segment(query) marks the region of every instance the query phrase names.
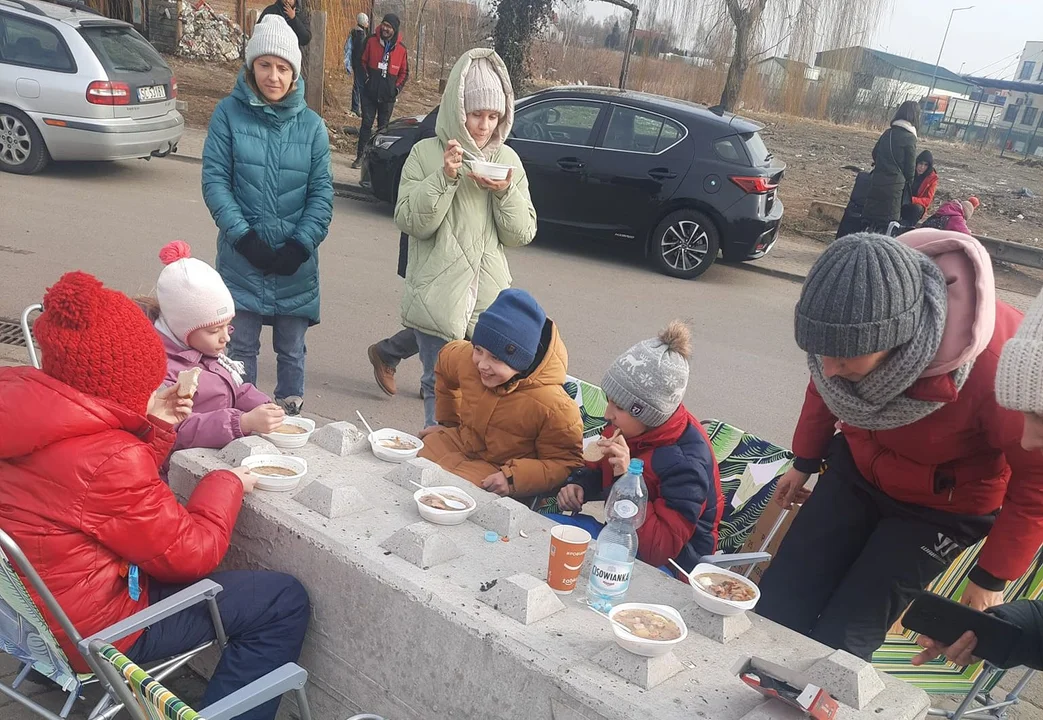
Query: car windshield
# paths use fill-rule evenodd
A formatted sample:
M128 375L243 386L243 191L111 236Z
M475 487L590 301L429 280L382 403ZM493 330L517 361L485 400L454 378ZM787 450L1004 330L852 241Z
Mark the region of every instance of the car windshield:
M756 131L751 133L743 133L741 135L754 166L768 166L774 155L767 148L760 136Z
M166 66L161 56L145 39L132 28L119 26L94 26L81 28L81 33L95 52L105 68L111 72L132 72L139 73L148 72L157 67L162 68Z

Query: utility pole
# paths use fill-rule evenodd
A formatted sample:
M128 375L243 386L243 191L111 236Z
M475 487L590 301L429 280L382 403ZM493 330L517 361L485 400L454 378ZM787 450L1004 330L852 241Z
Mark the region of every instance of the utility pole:
M943 38L934 70L930 88L927 96L929 97L933 94L937 80L940 66L940 61L942 56L953 17L955 12L973 9L975 6L969 6L965 7L951 9L950 15Z

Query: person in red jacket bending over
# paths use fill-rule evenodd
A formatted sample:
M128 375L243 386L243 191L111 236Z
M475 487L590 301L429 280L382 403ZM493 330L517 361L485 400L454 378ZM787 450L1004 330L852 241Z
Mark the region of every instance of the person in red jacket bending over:
M572 474L568 483L557 495L560 510L580 510L584 503L605 498L614 481L626 472L632 457L644 460L648 500L647 518L638 531L638 558L651 565L663 566L671 559L690 572L702 556L714 554L724 505L717 465L709 439L700 423L682 404L689 376L690 330L684 323L675 320L657 337L639 343L615 360L601 383L609 402L606 417L610 422L597 446L605 457ZM583 526L595 535L602 527L592 517L551 515L558 522Z
M794 437L795 466L779 482L775 499L786 508L796 501L804 504L762 580L758 613L815 639L868 660L910 601L967 547L988 536L962 597L964 603L980 610L1002 603L1005 584L1023 574L1043 540L1043 456L1021 448L1023 416L998 404L994 385L1001 349L1022 321L1021 313L996 299L990 259L977 240L962 234L930 229L910 231L898 239L859 233L835 241L810 270L795 310L796 343L807 352L811 379ZM825 468L810 496L804 485L825 459Z
M184 507L158 474L175 440L174 425L191 413L192 401L178 399L175 386L159 391L167 366L163 343L140 308L124 294L108 289L88 273L74 272L64 275L44 296L44 311L33 327L43 355L43 372L29 367L0 368L0 527L20 545L80 634L87 637L143 609L207 575L224 587L216 599L229 640L201 702L206 706L299 656L310 613L308 594L295 578L281 573L246 571L212 573L225 555L244 493L252 491L255 479L242 469L212 472L203 478ZM206 605L197 605L114 644L138 664L164 660L216 638ZM34 598L76 672L91 671L39 599ZM240 717L249 720L272 720L279 706L278 698Z

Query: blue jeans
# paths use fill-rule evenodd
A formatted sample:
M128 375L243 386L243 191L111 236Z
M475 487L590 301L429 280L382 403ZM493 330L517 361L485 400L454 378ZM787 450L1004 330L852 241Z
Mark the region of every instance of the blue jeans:
M199 709L220 700L288 662L294 662L299 658L310 616L310 603L306 590L297 579L282 573L257 571L226 571L212 574L210 578L224 587L217 597L219 612L229 641L208 684ZM147 628L126 654L137 664L161 661L192 649L217 637L206 604L200 603L169 618L159 621ZM281 698L277 698L239 716L239 720L274 720ZM149 591L150 602L155 603L183 589L186 585L169 585L151 581Z
M277 315L271 318L273 330L273 347L277 355L277 381L274 398L280 400L293 396L304 397L306 348L305 335L310 323L307 318ZM229 355L235 360L243 362L246 368L244 380L256 385L257 373L257 360L260 350L260 336L264 318L259 314L247 311L238 311L233 322L235 331L232 335Z
M444 339L423 333L418 330L414 330L420 358L423 368L421 382L424 398L425 427L436 425L435 410L436 401L435 394L435 369L440 351L448 343Z
M359 72L355 71L353 74L352 90L351 111L357 115L361 115L361 97L365 84Z

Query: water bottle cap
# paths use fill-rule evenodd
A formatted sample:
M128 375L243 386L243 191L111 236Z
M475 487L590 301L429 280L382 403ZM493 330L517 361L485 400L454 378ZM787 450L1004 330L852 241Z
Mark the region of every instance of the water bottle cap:
M644 465L644 461L640 459L631 459L628 469L628 473L635 475L639 475L643 474Z

